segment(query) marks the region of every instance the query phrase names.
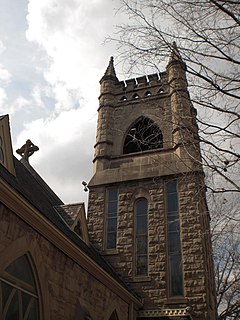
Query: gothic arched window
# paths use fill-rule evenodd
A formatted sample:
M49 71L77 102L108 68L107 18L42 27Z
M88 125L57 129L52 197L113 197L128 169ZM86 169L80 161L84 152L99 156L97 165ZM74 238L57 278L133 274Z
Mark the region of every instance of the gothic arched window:
M160 129L157 124L156 124L151 120L142 116L129 130L125 139L123 150L123 154L127 154L137 152L161 148L163 147L163 138L162 133Z
M0 308L0 319L9 320L13 319L16 320L20 320L24 319L29 320L36 320L40 319L39 300L38 294L31 266L27 256L23 255L14 261L7 267L2 275L0 275L0 299L1 297L0 305L3 308Z
M141 198L136 201L135 208L135 256L136 270L136 274L137 276L146 275L148 274L148 203L147 199L143 198Z
M119 319L117 314L116 310L114 310L109 319L110 320L118 320Z
M79 301L78 299L77 301L75 315L75 320L92 320L92 318L90 314L86 308L82 306L80 302Z

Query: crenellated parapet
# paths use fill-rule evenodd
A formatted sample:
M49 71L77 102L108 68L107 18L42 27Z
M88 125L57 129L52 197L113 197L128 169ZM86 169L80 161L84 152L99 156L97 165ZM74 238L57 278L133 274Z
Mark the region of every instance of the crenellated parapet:
M134 100L143 99L159 98L161 96L169 93L167 82L167 76L166 71L162 73L157 73L145 76L130 79L117 83L115 87L115 99L116 103L130 102L134 102Z
M111 90L112 103L114 101L115 104L119 104L128 103L128 102L133 103L139 99L147 99L158 98L165 95L169 93L169 90L167 74L165 71L161 73L157 73L135 78L129 79L122 81L116 81L108 80L101 84L101 93L99 98L100 100L100 106L106 105L106 95L108 95L110 90Z

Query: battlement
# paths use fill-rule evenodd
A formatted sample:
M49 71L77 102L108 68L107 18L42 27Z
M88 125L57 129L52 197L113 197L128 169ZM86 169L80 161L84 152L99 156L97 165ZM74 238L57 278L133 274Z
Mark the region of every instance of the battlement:
M159 85L165 82L166 82L167 76L166 72L161 72L163 73L156 73L139 77L125 80L118 82L116 85L117 90L126 91L131 91L134 89L148 87Z
M168 93L167 76L166 72L161 73L156 73L148 75L130 79L125 80L117 82L114 87L114 94L119 102L122 102L136 100L140 98L148 98L152 96L156 96L156 95Z
M100 101L100 106L115 104L129 103L137 102L137 98L151 100L157 98L161 98L168 95L177 90L183 90L187 91L187 82L184 68L182 66L183 62L180 58L179 54L174 54L167 66L166 71L159 73L154 73L152 74L134 78L121 81L118 80L114 67L113 58L111 57L109 64L104 75L100 80L101 88L99 99Z

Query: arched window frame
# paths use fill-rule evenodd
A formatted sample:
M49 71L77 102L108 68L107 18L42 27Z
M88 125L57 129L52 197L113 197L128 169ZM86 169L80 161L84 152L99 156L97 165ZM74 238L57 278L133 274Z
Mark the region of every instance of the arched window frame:
M74 320L80 320L78 319L87 320L92 320L92 317L89 311L88 312L88 308L84 306L85 305L81 303L79 299L79 297L77 300L75 314Z
M119 319L116 309L112 312L112 313L109 319L110 320L118 320Z
M141 116L132 122L125 134L123 142L122 151L123 154L129 154L136 153L144 151L149 151L163 148L163 135L161 130L156 122L149 118L144 116Z
M12 318L12 314L10 318L9 317L9 311L14 312L14 307L17 307L18 319L14 315L14 319L18 320L27 320L29 313L34 309L32 308L35 304L36 311L34 314L34 319L38 320L42 319L42 304L37 274L35 270L34 264L29 253L25 253L17 257L9 263L4 270L0 275L0 298L2 299L0 302L0 319L9 319ZM19 271L17 263L21 264L21 260L28 264L22 263L22 267L25 265L24 271L29 268L29 279L25 281L24 276ZM27 299L29 299L27 303L24 309L24 303L26 303ZM31 278L31 284L29 281ZM25 277L28 275L26 273Z
M141 197L137 199L136 200L134 205L135 229L135 276L139 277L144 276L148 276L148 209L148 201L145 197ZM141 225L141 219L143 224L145 219L145 225L144 227L142 223L142 230L140 229ZM144 208L139 207L141 203L145 206L145 211Z

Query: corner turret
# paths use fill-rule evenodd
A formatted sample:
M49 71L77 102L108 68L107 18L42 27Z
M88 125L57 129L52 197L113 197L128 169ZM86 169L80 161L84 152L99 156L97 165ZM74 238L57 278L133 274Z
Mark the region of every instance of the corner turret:
M189 163L189 167L201 168L200 162L201 162L199 142L198 131L196 120L196 116L194 108L191 102L188 90L188 84L186 76L186 72L187 68L185 63L183 61L180 53L175 42L172 44L172 50L167 69L169 87L171 102L173 130L173 146L175 146L177 155L182 159L184 163Z
M176 42L173 42L171 55L168 64L166 68L168 73L168 78L170 86L170 92L172 92L175 90L186 90L187 92L187 87L188 85L186 77L186 72L187 68L185 63L183 61L180 53L177 47Z
M105 80L110 80L117 81L118 83L118 78L117 78L114 66L114 59L112 55L110 58L109 64L107 68L103 77L101 78L100 83L101 84L104 80L107 81Z
M101 87L100 88L100 95L99 97L100 107L104 105L111 104L113 99L114 99L114 93L116 84L120 83L119 82L118 78L117 78L114 66L114 61L113 57L111 57L109 63L109 64L105 72L103 77L101 78L100 83Z
M99 114L98 119L97 135L96 139L94 160L93 161L95 165L96 170L104 167L105 164L108 160L111 154L112 147L113 143L113 135L112 131L113 121L113 108L115 104L115 93L117 85L119 82L118 78L117 78L114 66L114 61L113 57L111 57L107 68L103 77L101 78L100 83L99 109L98 110Z

